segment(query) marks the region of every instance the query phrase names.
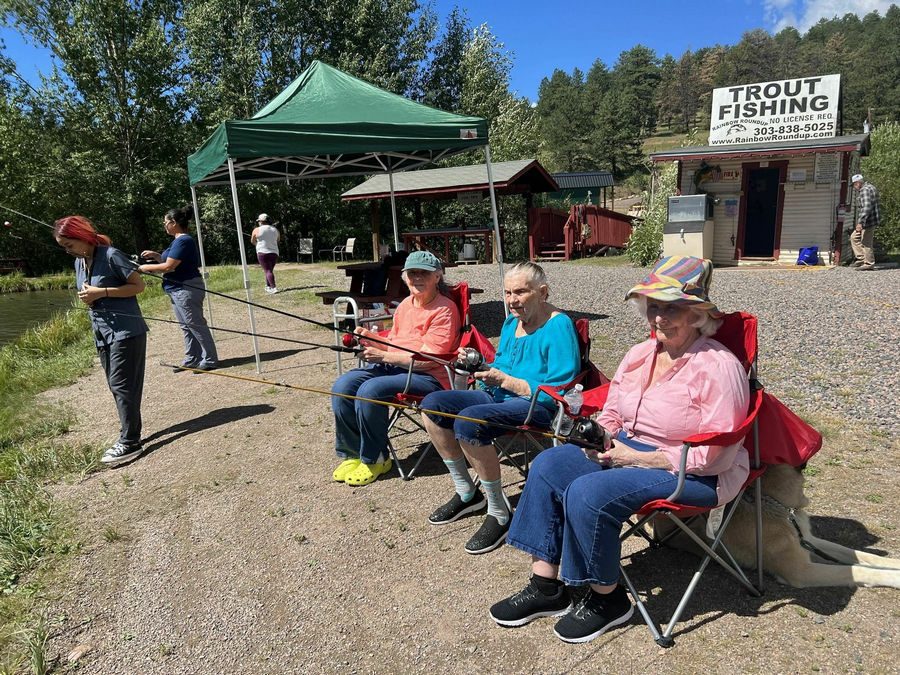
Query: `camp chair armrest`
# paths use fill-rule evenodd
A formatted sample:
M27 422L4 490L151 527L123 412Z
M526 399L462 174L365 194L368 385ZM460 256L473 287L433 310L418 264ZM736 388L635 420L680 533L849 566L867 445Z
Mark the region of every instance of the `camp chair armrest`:
M761 390L752 392L749 410L744 420L737 428L730 432L713 432L693 435L683 440L691 446L708 445L726 446L740 443L752 431L753 425L759 413L763 400Z
M665 501L676 502L681 495L683 491L686 479L686 469L688 454L691 447L691 443L683 442L677 475L677 483L674 491L666 499Z

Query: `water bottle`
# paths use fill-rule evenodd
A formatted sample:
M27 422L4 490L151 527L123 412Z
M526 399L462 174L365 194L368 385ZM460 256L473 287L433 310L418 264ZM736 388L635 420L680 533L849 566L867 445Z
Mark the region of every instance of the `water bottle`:
M568 409L569 414L573 416L578 416L583 404L583 385L579 384L576 384L573 389L569 390L564 396Z

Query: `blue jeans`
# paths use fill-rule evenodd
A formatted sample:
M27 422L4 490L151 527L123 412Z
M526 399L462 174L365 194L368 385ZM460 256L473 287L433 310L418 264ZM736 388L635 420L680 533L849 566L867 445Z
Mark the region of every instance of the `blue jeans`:
M560 578L569 585L595 584L608 585L618 583L621 545L619 539L623 523L647 502L668 497L675 489L678 477L668 470L631 467L606 469L585 456L581 448L574 445L565 445L543 451L534 461L512 521L507 541L513 546L549 563L560 565ZM716 476L688 476L679 504L698 506L714 506L717 502Z
M185 281L186 285L166 291L170 298L176 319L181 323L185 350L184 364L201 367L216 366L218 362L217 350L214 340L203 313L203 304L206 293L203 286L203 279L197 278Z
M365 464L373 464L384 458L388 437L389 407L380 404L332 396L332 407L335 417L336 433L335 442L336 454L343 459L359 457ZM332 388L332 392L391 402L394 395L404 391L408 369L380 364L373 364L366 367L348 371L338 378ZM430 374L414 373L407 393L418 395L424 395L442 389L440 382Z
M492 396L481 390L446 390L430 394L420 403L423 409L462 415L499 424L517 426L522 424L527 416L530 400L520 397L508 399L500 403L495 402ZM428 415L429 419L439 426L446 429L453 428L457 439L473 445L490 445L492 440L507 433L507 430L501 429L485 424L435 415ZM544 406L536 404L531 423L540 427L549 427L552 421L552 413Z

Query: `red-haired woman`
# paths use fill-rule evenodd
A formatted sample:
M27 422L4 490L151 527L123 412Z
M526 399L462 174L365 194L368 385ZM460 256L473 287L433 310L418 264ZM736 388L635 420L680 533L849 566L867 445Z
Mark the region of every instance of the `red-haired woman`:
M105 464L112 466L137 458L141 453L141 403L145 368L147 324L143 320L136 297L145 287L141 276L126 255L112 246L109 238L98 233L88 219L81 216L69 216L55 221L54 235L59 245L75 258L76 283L79 299L88 306L96 347L118 410L120 425L120 439L105 452L101 460Z

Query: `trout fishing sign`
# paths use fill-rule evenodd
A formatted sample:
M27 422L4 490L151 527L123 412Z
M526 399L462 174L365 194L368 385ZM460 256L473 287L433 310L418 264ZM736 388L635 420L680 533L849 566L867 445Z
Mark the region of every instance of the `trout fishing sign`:
M840 75L835 74L717 88L713 91L709 141L709 145L724 145L833 137L837 136L840 89Z

